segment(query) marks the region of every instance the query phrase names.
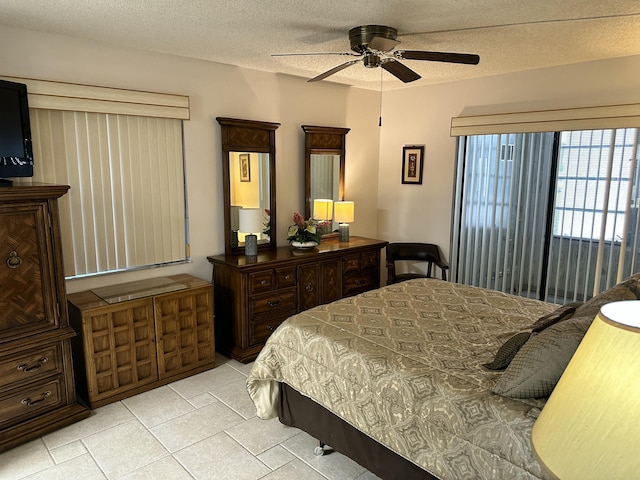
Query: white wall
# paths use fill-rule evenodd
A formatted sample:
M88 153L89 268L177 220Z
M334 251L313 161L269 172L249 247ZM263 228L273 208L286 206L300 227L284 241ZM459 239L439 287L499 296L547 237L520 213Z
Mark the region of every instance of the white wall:
M278 244L286 244L286 231L294 211L304 212L304 133L300 127L304 124L352 128L347 137L346 198L356 202L356 220L352 227L352 234L374 237L377 233L376 214L378 151L378 134L375 92L325 82L311 83L296 77L272 74L202 61L117 47L86 40L0 26L0 74L4 75L190 95L191 118L184 126L192 264L69 281L67 287L68 293L143 278L187 272L206 279L211 278L211 267L205 256L223 253L224 249L221 165L220 128L215 118L221 116L282 123L276 132L277 216Z
M439 244L448 259L449 254L456 140L449 136L451 118L465 114L491 113L608 104L640 103L640 56L570 65L468 81L384 92L378 185L378 237L390 241L419 241ZM410 144L425 144L424 180L422 185L401 185L402 147Z

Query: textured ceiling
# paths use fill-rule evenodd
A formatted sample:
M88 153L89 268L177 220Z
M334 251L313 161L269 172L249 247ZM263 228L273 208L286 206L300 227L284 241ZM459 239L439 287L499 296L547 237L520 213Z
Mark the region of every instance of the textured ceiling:
M111 44L207 60L244 67L311 78L351 58L332 55L273 57L273 53L349 52L348 30L353 27L368 24L388 25L397 29L401 49L472 53L480 54L480 64L475 66L408 60L401 61L420 74L422 79L406 85L381 69L369 69L358 63L325 80L374 89L380 88L381 74L385 89L451 81L567 64L640 54L640 3L636 0L609 0L602 2L583 0L386 0L364 1L333 0L1 0L0 5L0 24L97 40Z

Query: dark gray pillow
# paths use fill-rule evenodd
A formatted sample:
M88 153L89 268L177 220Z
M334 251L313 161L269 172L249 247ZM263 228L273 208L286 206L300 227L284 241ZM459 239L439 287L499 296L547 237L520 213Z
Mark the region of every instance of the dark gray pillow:
M486 363L483 366L492 370L501 370L506 368L520 349L529 339L533 333L537 333L558 322L569 317L582 303L574 302L560 307L548 314L541 317L528 329L518 333L507 340L499 349L492 362Z
M558 322L539 333L534 334L517 353L492 390L496 394L513 398L538 398L550 395L559 379L593 320L592 316L578 317L574 317Z

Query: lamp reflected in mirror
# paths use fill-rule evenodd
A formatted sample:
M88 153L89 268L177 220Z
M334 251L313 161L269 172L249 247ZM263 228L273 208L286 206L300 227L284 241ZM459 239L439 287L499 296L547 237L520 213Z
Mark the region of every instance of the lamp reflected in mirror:
M256 256L258 252L257 234L261 233L263 231L264 227L262 219L262 209L241 209L239 212L239 232L244 233L245 256Z
M325 235L331 232L332 228L333 208L333 200L329 199L315 199L314 201L313 218L318 221L317 227L320 235Z

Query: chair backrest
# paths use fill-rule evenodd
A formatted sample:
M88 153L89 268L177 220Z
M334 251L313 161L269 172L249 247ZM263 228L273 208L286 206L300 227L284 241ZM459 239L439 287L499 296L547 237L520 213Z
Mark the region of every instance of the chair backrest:
M386 264L388 272L387 284L395 283L395 281L407 278L431 277L435 273L434 264L441 269L442 280L446 280L446 272L448 269L448 265L441 257L439 247L434 244L402 242L390 243L386 245ZM426 275L412 274L408 276L404 275L396 275L395 266L395 261L406 261L427 262L427 270Z

